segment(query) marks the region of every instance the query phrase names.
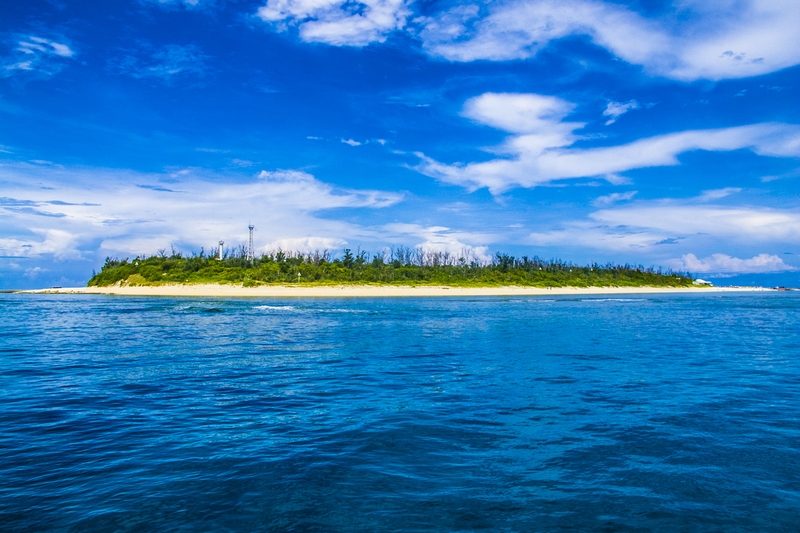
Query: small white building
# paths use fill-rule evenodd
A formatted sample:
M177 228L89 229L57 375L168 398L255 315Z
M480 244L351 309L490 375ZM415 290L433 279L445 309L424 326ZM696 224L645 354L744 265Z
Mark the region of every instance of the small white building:
M693 283L694 285L705 286L713 286L712 282L701 279L697 278L699 279L694 280Z

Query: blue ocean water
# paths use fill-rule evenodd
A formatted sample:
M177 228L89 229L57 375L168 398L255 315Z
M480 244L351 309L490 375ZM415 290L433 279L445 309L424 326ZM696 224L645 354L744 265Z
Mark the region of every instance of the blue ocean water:
M196 532L557 531L799 531L800 520L800 292L607 297L377 299L231 299L0 295L0 529L4 532Z

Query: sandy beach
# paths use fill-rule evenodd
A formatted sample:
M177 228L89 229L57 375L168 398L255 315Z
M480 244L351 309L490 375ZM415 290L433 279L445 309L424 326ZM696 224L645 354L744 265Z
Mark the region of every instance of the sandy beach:
M441 286L377 286L355 285L323 286L301 286L283 285L252 287L243 287L234 285L198 284L189 285L81 287L73 288L52 288L18 292L33 294L89 294L131 296L178 296L211 297L301 297L315 298L336 297L424 297L443 296L447 297L480 296L535 296L558 295L611 295L677 293L760 292L774 290L760 287L685 287L681 288L659 287L590 287L582 288L566 287L549 289L513 286L499 287L465 288Z

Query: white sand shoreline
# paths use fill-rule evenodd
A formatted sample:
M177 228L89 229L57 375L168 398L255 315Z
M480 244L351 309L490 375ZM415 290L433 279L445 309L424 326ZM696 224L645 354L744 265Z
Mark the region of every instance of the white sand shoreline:
M379 286L357 285L319 286L276 285L253 287L244 287L232 285L202 284L187 285L83 287L69 288L51 288L16 292L28 294L87 294L131 296L245 297L307 298L391 297L478 296L519 296L652 294L691 293L700 294L730 292L761 292L774 290L760 287L683 287L679 288L661 287L566 287L546 289L516 286L469 288L438 286Z

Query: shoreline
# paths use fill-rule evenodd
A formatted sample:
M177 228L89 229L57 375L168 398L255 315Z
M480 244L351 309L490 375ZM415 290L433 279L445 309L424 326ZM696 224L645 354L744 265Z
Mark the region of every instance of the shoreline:
M332 298L367 297L502 296L593 295L658 294L683 293L762 292L775 290L761 287L566 287L540 288L513 286L495 287L401 286L344 285L330 286L300 286L282 285L250 287L210 284L188 285L80 287L70 288L55 288L13 291L24 294L46 294L83 295L88 294L126 296L221 297Z

